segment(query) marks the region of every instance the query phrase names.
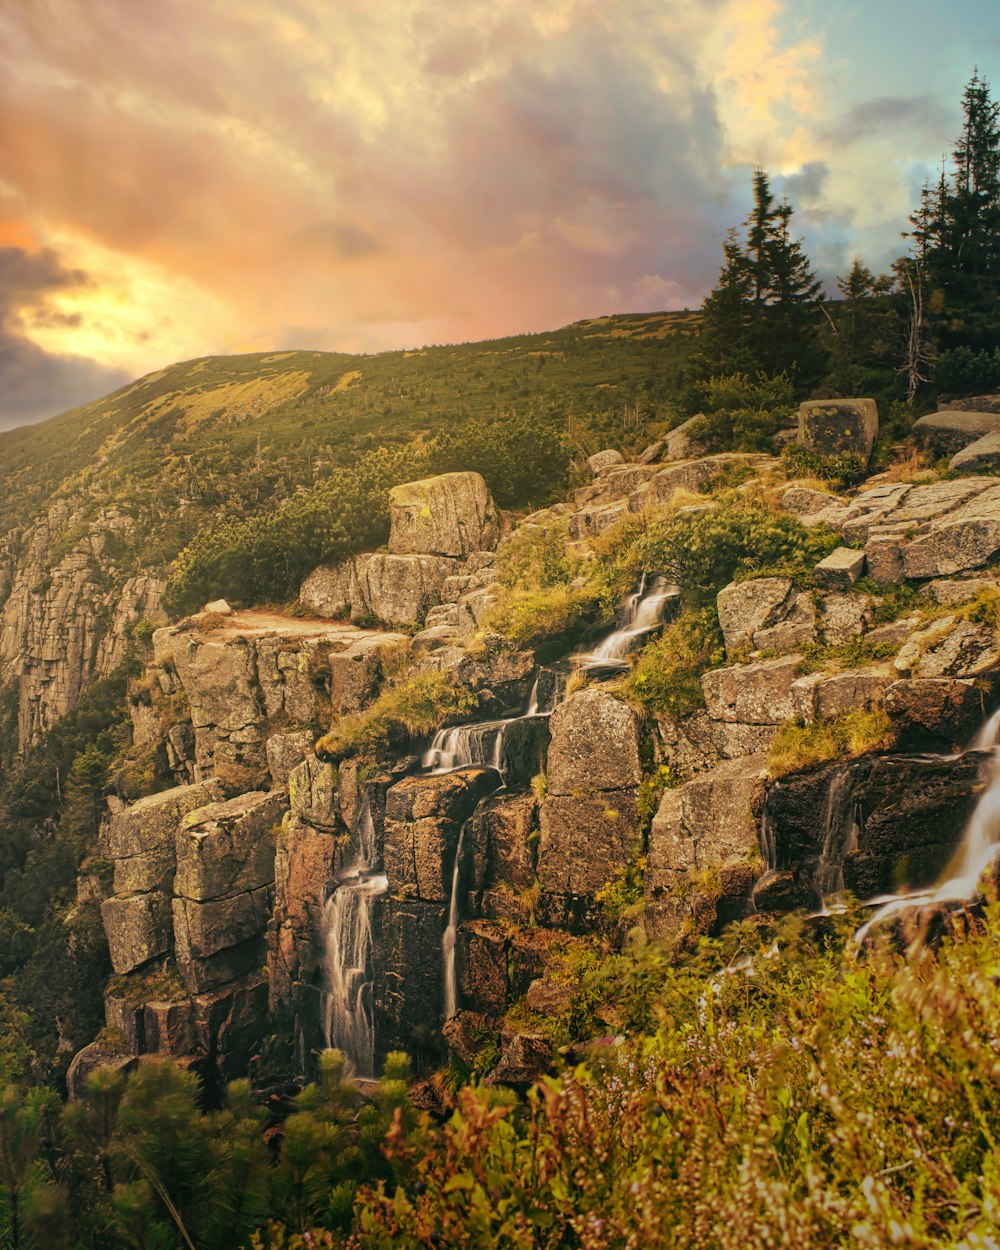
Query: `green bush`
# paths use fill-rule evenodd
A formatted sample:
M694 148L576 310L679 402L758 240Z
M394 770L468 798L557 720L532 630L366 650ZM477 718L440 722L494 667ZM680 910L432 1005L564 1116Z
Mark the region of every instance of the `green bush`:
M695 437L709 452L770 450L774 434L791 423L795 409L793 384L784 373L772 378L762 374L734 373L691 383L682 400L688 412L703 414L693 431Z
M778 777L834 759L852 758L873 750L888 750L896 738L889 717L881 710L854 710L829 719L821 720L805 725L786 724L779 729L769 751L768 766L771 777Z
M861 456L846 452L833 455L825 455L808 449L795 442L783 448L782 456L786 474L790 477L813 477L829 483L839 488L847 488L864 480L868 473L868 464Z
M725 662L725 647L714 608L709 607L699 610L687 609L640 652L621 687L625 698L644 712L681 717L704 706L701 677L704 672Z

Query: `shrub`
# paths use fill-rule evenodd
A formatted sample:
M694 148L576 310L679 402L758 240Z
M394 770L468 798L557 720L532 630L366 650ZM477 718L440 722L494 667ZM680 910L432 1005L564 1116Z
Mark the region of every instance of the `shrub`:
M431 734L451 719L460 719L474 711L478 703L477 696L470 691L453 683L443 673L420 673L400 680L386 690L364 711L343 717L316 743L316 753L325 758L336 760L355 754L371 757L380 756L393 747L414 738Z
M855 454L846 452L833 455L825 455L808 449L795 442L783 448L782 456L786 474L790 477L813 477L829 483L839 488L845 488L863 481L868 474L868 464L863 458Z
M687 609L639 654L632 668L622 683L622 692L628 701L644 712L682 717L703 706L701 674L725 661L725 648L715 611L711 607L700 610Z
M830 719L822 720L803 726L791 723L780 727L769 752L768 763L770 775L777 777L837 758L853 758L869 751L889 749L895 739L892 724L882 710L867 711L855 710Z
M794 410L792 381L784 374L772 378L760 373L753 377L745 373L734 373L693 383L685 393L684 402L689 411L703 414L692 433L707 451L716 452L732 450L759 451L769 450L773 436L780 429L790 424Z
M534 645L558 639L572 640L592 619L598 602L597 593L588 589L573 590L563 584L537 590L512 589L501 597L489 610L484 621L484 630L501 634L521 644Z

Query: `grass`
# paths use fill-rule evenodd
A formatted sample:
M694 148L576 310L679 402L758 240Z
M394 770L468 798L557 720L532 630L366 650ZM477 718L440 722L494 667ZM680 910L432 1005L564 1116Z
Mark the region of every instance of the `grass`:
M773 779L838 758L854 758L870 751L890 749L894 740L894 731L886 714L882 710L865 711L855 710L830 719L820 720L806 726L790 723L780 727L769 751L768 769Z
M644 713L684 716L703 706L701 675L725 662L725 649L714 608L699 610L687 609L640 652L630 671L621 683L620 692L632 706Z
M442 673L419 673L399 680L387 689L364 711L343 717L315 744L318 756L335 761L354 754L370 758L380 756L393 747L415 738L430 735L449 720L459 720L469 715L477 707L477 696L470 691L453 683Z
M536 590L508 590L487 613L483 626L485 632L498 633L522 645L537 645L544 642L562 639L571 640L593 619L598 605L598 596L590 589L574 590L566 585L555 585Z

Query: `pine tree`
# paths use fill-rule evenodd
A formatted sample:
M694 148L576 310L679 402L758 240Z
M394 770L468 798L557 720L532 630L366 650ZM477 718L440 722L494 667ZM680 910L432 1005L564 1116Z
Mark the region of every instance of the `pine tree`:
M952 155L953 169L949 175L944 169L936 186L923 189L920 206L911 218L912 261L926 290L930 324L940 350L943 371L953 376L947 357L956 352L972 361L981 353L991 355L1000 345L1000 320L996 312L1000 299L1000 103L992 98L989 83L976 72L966 87L962 98L963 126Z
M903 329L897 298L894 294L897 279L891 275L876 275L856 258L848 274L836 280L841 299L831 318L832 340L830 373L827 379L831 393L843 395L883 395L894 390L894 373L898 344Z
M766 172L758 168L753 179L754 206L744 225L744 238L735 230L729 232L724 247L725 262L716 286L703 305L703 324L699 372L708 375L761 372L771 377L788 372L799 389L808 389L822 373L823 355L816 312L821 301L820 288L801 244L791 233L792 206L786 201L776 202Z

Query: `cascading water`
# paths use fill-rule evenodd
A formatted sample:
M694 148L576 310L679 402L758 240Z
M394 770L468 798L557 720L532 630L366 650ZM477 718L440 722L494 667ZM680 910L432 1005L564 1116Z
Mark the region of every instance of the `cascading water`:
M994 863L1000 853L1000 730L1000 708L985 723L969 748L970 751L991 751L991 758L987 785L972 814L959 847L941 882L930 889L899 895L879 896L868 901L878 909L855 934L855 942L862 943L874 927L918 907L927 905L969 902L978 897L980 880L985 870Z
M824 842L814 880L823 911L828 911L831 905L842 902L844 891L844 859L851 851L857 849L858 837L858 822L852 790L852 768L848 765L836 772L831 779L826 809Z
M370 805L365 802L357 826L357 859L341 876L335 889L325 904L322 917L325 980L323 1000L325 1042L343 1051L354 1076L374 1077L374 1027L371 968L372 932L371 921L373 900L387 891L387 876L375 870L376 840Z
M638 589L627 601L624 627L611 633L593 652L580 654L575 661L583 671L623 669L627 667L629 654L637 641L659 627L663 622L665 609L668 602L677 598L680 593L679 587L667 584L664 579L656 578L650 590L646 590L646 576L644 573Z
M512 726L526 720L550 715L539 711L538 682L537 676L530 693L526 710L518 716L446 728L439 731L422 760L422 768L426 771L441 773L468 766L492 767L504 780L508 769L507 741Z
M456 1013L458 996L456 962L456 948L459 908L460 881L464 840L466 825L462 826L455 856L447 927L443 936L442 943L444 970L444 996L445 1000L444 1019L449 1020Z

